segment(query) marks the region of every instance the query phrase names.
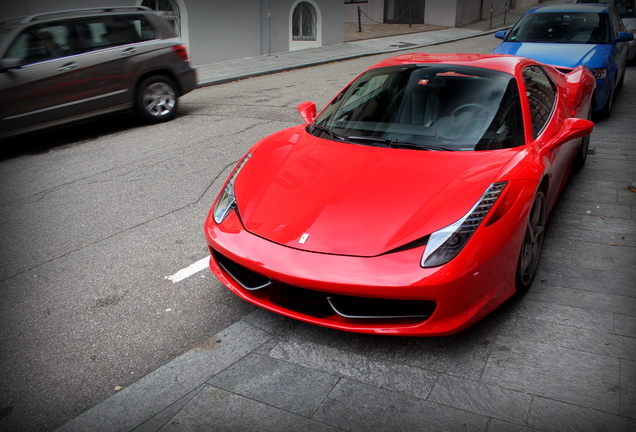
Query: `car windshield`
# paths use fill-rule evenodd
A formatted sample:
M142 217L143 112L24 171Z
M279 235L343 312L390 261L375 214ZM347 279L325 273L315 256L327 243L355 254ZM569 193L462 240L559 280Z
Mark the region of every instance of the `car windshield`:
M514 26L507 36L506 41L513 42L567 43L576 44L611 44L609 20L608 14L604 13L569 12L559 12L557 13L532 13L524 15Z
M520 146L524 144L523 126L517 84L513 76L506 73L475 67L436 64L395 66L373 69L364 73L340 93L307 129L309 133L325 138L364 145L429 150L449 150L458 151L491 150Z
M594 3L607 5L615 7L622 19L623 18L636 18L635 9L635 0L577 0L577 3Z

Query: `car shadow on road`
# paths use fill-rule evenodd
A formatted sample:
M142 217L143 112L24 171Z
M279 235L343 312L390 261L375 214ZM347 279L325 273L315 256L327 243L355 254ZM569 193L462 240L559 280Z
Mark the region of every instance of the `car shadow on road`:
M16 136L0 140L0 161L27 155L41 154L63 146L80 144L87 141L91 141L106 135L113 134L145 125L133 112L121 112L85 121Z

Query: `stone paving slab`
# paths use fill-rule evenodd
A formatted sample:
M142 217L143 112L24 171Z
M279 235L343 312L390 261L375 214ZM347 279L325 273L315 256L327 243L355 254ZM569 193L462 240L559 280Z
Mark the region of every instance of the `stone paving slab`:
M339 380L338 376L283 361L270 357L254 354L250 354L207 382L214 386L251 399L262 402L293 413L308 417L312 415L332 390Z
M177 358L162 367L61 427L58 431L127 431L132 430L193 391L213 375L222 371L271 338L271 335L240 321Z
M433 431L484 431L488 421L488 417L422 400L421 399L343 379L338 384L329 397L319 409L314 417L326 423L335 425L345 430L358 432Z
M620 360L616 358L573 349L564 348L552 344L535 342L517 337L509 337L499 336L497 340L483 375L481 381L489 384L577 405L597 409L606 413L619 414L619 405Z

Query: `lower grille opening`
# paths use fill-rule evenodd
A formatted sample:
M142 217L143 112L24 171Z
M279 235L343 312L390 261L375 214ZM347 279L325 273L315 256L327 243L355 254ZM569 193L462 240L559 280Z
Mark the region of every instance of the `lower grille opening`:
M385 320L398 321L402 323L417 323L422 322L430 317L436 308L436 303L432 301L383 299L333 294L299 287L279 282L254 272L229 259L213 249L214 258L222 269L242 287L258 298L269 301L285 308L291 310L315 317L322 318L337 315L345 319L362 320Z
M351 297L345 296L328 297L330 304L334 311L345 318L388 319L393 318L418 318L425 319L429 317L435 309L435 303L431 301L415 300L401 300Z
M270 285L271 283L270 279L251 271L229 259L214 250L213 251L214 257L218 264L226 272L244 288L247 290L256 290L264 288Z
M293 287L280 284L275 284L269 291L269 297L272 302L298 312L317 317L324 317L334 315L334 311L327 300L325 293L311 290Z

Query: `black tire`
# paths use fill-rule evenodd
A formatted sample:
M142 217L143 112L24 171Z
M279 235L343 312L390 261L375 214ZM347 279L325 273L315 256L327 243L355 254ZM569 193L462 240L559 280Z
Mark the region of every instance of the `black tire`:
M600 111L598 117L600 119L606 119L610 117L611 112L613 105L615 96L616 86L617 82L616 84L615 80L610 91L610 93L605 104L601 110Z
M623 73L619 82L618 81L617 89L621 89L623 87L626 73L627 72L626 67L627 69L627 65L626 65L623 71Z
M173 80L164 76L151 76L142 81L138 89L136 103L136 110L140 117L145 121L151 123L158 123L171 120L175 116L178 105L178 99L177 88Z
M519 296L528 291L534 279L540 256L544 235L546 219L546 203L543 191L539 191L535 197L528 219L526 230L520 253L516 274L516 291Z

